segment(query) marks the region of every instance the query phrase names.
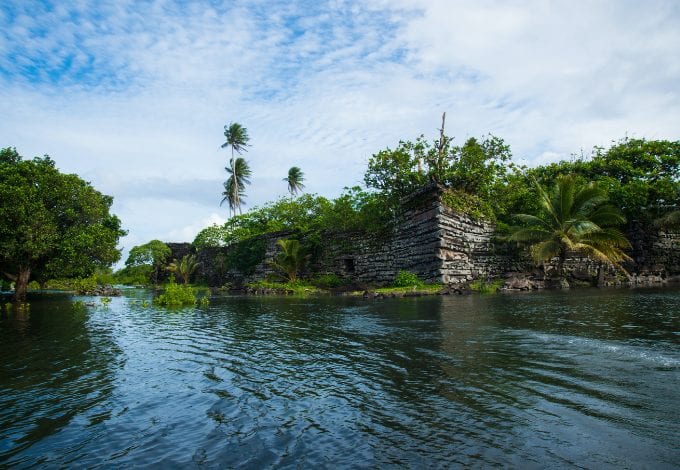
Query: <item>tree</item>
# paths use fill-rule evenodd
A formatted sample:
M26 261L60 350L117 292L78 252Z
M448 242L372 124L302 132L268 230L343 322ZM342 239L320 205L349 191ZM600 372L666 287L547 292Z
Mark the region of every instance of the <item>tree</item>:
M401 199L430 184L435 183L445 187L460 195L464 193L471 195L477 204L487 204L490 210L482 211L492 213L495 207L499 213L502 207L494 203L505 182L508 169L512 167L510 149L500 138L490 135L484 137L481 141L473 138L468 139L463 146L452 146L452 139L444 134L444 118L439 138L430 144L421 134L415 142L400 141L396 149L386 149L370 157L364 179L366 185L379 191L392 207L398 207Z
M234 158L234 152L241 154L245 151L249 140L247 129L238 123L230 123L230 125L224 127L225 142L221 146L221 148L231 147L231 157L228 171L232 176L225 184L225 190L229 190L229 195L227 199L230 201L230 210L233 205L234 210L237 206L240 212L240 199L243 193L243 186L237 177L233 177L239 174L238 168L236 167L237 163ZM243 163L247 165L244 159L240 159Z
M171 254L171 249L163 242L159 240L152 240L145 244L133 247L130 251L127 259L125 263L127 267L141 266L145 265L151 267L152 280L153 284L157 284L159 274L167 259Z
M281 239L276 242L281 251L270 263L272 267L281 273L282 277L291 282L296 281L298 273L302 267L306 259L303 253L302 247L299 241L294 239Z
M201 263L197 261L196 255L185 255L180 261L176 259L166 267L168 270L174 273L176 277L179 277L178 281L182 280L184 284L188 284L190 280L191 275L197 270Z
M649 223L677 207L680 200L680 141L626 139L615 142L608 150L597 146L589 157L582 156L570 161L563 161L535 168L527 171L527 180L535 179L545 185L552 185L560 175L576 175L583 181L595 181L608 192L611 203L620 209L630 222L638 221L644 224Z
M287 177L282 180L288 182L288 190L292 197L296 195L304 189L305 185L303 184L304 178L304 174L299 167L294 166L289 169Z
M607 193L594 182L579 186L574 176L561 176L557 180L551 194L536 182L540 210L537 215L519 214L515 216L524 225L511 228L509 240L529 244L532 257L537 264L558 258L557 274L563 276L563 265L569 251L580 252L598 261L621 269L621 262L632 260L622 250L630 247L629 242L621 232L611 226L623 223L625 219L617 209L608 204Z
M85 277L91 275L97 267L108 267L120 258L120 252L117 248L118 239L126 233L120 226L120 220L109 212L113 199L96 191L91 185L76 175L60 173L48 156L25 161L14 149L7 148L0 151L0 270L5 278L15 282L15 299L21 301L25 299L29 281L34 279L40 281L53 277Z
M233 163L233 167L224 167L230 176L224 183L223 198L220 205L225 202L229 202L230 213L236 214L237 207L240 214L242 201L245 197L245 185L250 183L251 171L248 164L245 159L238 157Z

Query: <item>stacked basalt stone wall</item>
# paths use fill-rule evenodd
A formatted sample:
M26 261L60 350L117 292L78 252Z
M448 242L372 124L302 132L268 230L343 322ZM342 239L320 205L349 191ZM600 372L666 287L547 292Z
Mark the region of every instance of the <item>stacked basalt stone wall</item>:
M425 281L440 282L440 262L436 257L440 235L437 216L439 205L436 195L429 190L414 195L406 201L403 213L389 234L368 235L360 233L332 232L324 234L322 250L311 270L320 273L332 273L359 283L385 285L393 282L398 272L402 270L412 272Z
M495 226L490 223L470 218L447 207L442 201L443 187L430 186L403 200L403 213L390 233L379 236L370 236L362 233L328 232L322 235L321 247L302 275L311 276L326 273L332 273L357 283L381 285L390 284L400 270L412 272L424 281L448 284L462 284L473 280L504 277L509 278L518 273L539 280L550 275L557 263L547 263L544 270L537 270L526 252L494 240ZM680 276L680 232L653 233L639 228L628 235L633 245L631 256L635 262L626 267L634 283L661 282ZM270 263L278 253L277 240L296 236L288 232L280 232L261 236L266 246L264 259L249 273L243 273L227 268L225 261L233 247L203 249L198 255L202 264L198 274L210 285L238 284L263 279L273 273ZM586 257L570 256L564 263L565 270L571 278L591 283L619 283L622 278L613 270ZM189 252L189 244L170 244L176 259Z

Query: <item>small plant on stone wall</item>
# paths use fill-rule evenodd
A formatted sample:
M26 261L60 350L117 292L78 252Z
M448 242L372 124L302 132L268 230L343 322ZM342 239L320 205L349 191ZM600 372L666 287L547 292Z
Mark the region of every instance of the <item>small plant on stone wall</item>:
M403 270L398 272L395 278L393 285L395 287L412 287L416 288L424 286L424 282L418 278L416 274Z
M269 262L270 266L277 271L280 277L287 281L293 282L297 280L298 273L302 269L307 257L303 252L302 247L299 241L294 239L279 239L277 244L281 251L273 260Z

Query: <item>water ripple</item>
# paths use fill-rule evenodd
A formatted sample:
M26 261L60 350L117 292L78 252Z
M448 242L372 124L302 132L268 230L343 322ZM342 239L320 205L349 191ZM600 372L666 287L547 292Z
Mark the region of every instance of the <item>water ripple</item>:
M334 299L215 298L209 308L172 311L140 307L138 298L116 298L109 308L74 309L68 297L34 302L28 318L0 316L0 350L4 359L0 371L0 466L124 466L278 468L507 466L512 467L579 466L605 468L673 467L680 458L676 443L680 433L677 417L680 354L677 337L680 296L677 291L589 291L578 298L562 294L382 300Z

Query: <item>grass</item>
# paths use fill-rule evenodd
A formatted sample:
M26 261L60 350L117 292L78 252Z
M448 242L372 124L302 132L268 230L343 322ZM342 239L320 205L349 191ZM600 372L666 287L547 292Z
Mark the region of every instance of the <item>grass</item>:
M393 287L395 286L389 287L376 288L374 291L379 294L403 294L416 292L419 293L426 293L430 294L439 292L444 286L441 284L422 284L417 286Z
M494 281L490 281L479 279L471 282L469 286L471 290L481 293L494 293L498 291L502 286L504 282L502 279L492 280Z
M279 291L286 294L301 295L316 294L326 292L326 291L318 288L313 285L301 280L282 282L263 281L265 280L248 283L245 286L252 289L263 289Z

